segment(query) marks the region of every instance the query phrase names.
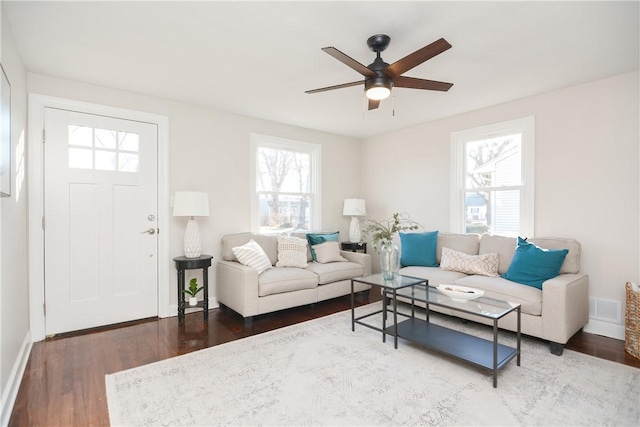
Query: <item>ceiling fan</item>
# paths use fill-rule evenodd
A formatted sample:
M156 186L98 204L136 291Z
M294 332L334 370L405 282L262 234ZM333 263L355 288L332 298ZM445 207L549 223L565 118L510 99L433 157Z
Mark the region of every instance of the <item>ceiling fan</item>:
M376 58L372 64L365 66L337 49L333 47L322 48L322 50L364 76L363 80L306 91L305 93L310 94L365 84L365 93L368 99L368 110L377 109L381 101L390 95L392 87L442 91L447 91L454 85L451 83L401 76L406 72L452 47L444 38L438 40L412 53L390 65L382 60L380 53L386 49L390 42L390 36L379 34L370 37L367 41L369 48L376 53Z

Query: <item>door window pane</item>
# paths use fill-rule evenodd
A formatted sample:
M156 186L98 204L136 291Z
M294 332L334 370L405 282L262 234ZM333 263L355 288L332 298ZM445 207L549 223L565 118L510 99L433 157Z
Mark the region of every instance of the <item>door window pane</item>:
M116 141L117 131L95 128L95 148L101 148L116 149Z
M126 151L139 152L139 136L137 133L123 132L118 132L118 149Z
M116 169L116 153L111 151L107 151L95 150L95 170L113 171L117 170Z
M139 166L139 134L130 132L120 132L116 130L89 127L85 126L69 125L68 129L69 151L69 168L92 169L106 171L138 172ZM87 147L81 149L73 147Z
M128 153L119 153L118 158L118 170L122 172L138 172L139 161L138 154Z
M84 126L70 125L68 126L69 138L69 145L76 146L80 146L91 147L93 144L93 128Z

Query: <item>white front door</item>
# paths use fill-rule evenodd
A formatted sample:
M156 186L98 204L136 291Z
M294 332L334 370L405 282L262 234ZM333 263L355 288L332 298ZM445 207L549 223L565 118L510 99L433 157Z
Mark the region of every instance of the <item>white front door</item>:
M45 108L44 176L45 276L46 331L48 335L155 316L158 312L157 217L157 125L51 108Z

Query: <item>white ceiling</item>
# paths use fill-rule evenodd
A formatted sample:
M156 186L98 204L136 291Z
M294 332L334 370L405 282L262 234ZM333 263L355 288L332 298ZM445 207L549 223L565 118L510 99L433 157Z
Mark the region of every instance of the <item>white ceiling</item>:
M639 2L401 2L389 1L367 2L47 2L3 1L3 13L7 14L27 70L40 73L228 111L267 120L361 138L379 134L564 87L639 69ZM448 93L394 88L395 99L384 101L379 111L365 112L363 91L360 86L309 95L306 90L359 80L362 76L320 50L331 45L367 66L376 57L366 46L367 37L380 33L391 36L391 45L381 56L389 64L443 36L454 47L408 72L407 76L452 82L454 86ZM390 109L395 103L395 117Z

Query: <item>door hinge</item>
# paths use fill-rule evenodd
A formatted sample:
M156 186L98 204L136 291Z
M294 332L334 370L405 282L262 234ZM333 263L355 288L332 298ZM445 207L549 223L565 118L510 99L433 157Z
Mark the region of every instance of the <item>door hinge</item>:
M43 215L42 220L42 229L45 230L45 218Z
M43 303L43 313L45 317L46 315L46 303Z
M45 143L46 139L45 138L45 129L43 129L42 134L42 143Z

